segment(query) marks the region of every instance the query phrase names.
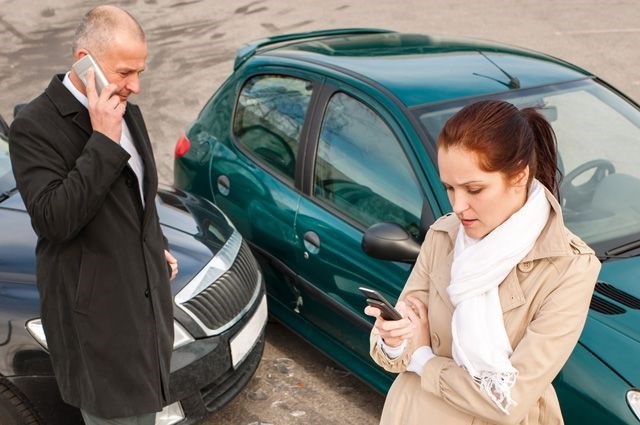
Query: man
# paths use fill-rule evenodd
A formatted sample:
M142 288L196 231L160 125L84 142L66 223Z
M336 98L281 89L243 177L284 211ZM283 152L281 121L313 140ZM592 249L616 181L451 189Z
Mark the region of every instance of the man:
M77 30L73 45L74 61L91 54L110 83L98 95L93 72L88 73L86 87L74 71L55 76L45 91L18 114L10 129L10 153L16 180L38 238L36 250L38 287L41 299L42 320L54 369L62 397L68 403L79 407L87 424L154 424L156 412L168 403L169 372L173 338L172 300L169 281L177 272L177 261L167 250L154 202L158 181L149 138L139 108L128 101L129 95L140 93L140 75L145 67L147 48L144 32L136 20L125 11L113 6L100 6L87 13Z

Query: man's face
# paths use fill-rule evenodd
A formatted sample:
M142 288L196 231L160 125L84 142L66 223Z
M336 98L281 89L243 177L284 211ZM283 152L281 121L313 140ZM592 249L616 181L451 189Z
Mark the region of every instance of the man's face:
M141 92L140 79L140 74L145 70L145 64L148 52L146 42L130 36L122 35L118 35L109 46L103 49L94 57L98 63L108 81L119 86L115 93L119 96L121 101L126 101L131 94L137 94Z
M526 185L528 173L528 168L513 182L509 182L502 172L486 172L480 168L478 159L476 154L468 150L455 147L446 149L440 148L438 152L438 162L441 180L444 185L454 212L460 220L467 235L472 238L481 239L505 221L525 204L527 194Z

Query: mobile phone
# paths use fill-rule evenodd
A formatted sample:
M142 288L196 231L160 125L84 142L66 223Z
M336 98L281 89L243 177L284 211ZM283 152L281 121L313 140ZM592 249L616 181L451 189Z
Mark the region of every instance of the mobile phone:
M86 87L87 82L86 78L87 72L90 68L94 68L95 84L96 90L99 95L101 90L109 84L109 83L104 74L93 57L89 54L87 54L73 64L72 67L75 72L81 80Z
M378 291L368 288L364 287L360 287L359 290L365 295L367 304L373 307L380 309L381 313L381 317L386 320L398 320L402 319L402 315L396 310L392 304L381 295Z

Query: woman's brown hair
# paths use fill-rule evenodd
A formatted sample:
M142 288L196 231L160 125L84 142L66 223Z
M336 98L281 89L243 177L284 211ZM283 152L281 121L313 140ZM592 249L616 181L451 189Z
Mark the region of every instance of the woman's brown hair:
M438 148L459 147L478 154L481 169L488 172L502 172L507 178L514 177L528 165L530 170L529 183L535 177L557 197L558 191L557 144L555 133L545 118L534 108L525 108L520 110L510 103L497 100L484 100L467 105L447 121L438 138Z

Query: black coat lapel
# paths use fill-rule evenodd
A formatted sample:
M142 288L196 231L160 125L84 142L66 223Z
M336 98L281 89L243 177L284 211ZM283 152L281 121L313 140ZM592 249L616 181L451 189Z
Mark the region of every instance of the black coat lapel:
M126 112L124 117L133 138L133 142L137 150L143 161L144 167L144 186L143 191L145 199L145 206L144 223L147 222L149 211L155 208L149 208L154 203L158 185L157 172L149 138L146 129L142 115L137 105L128 103Z

